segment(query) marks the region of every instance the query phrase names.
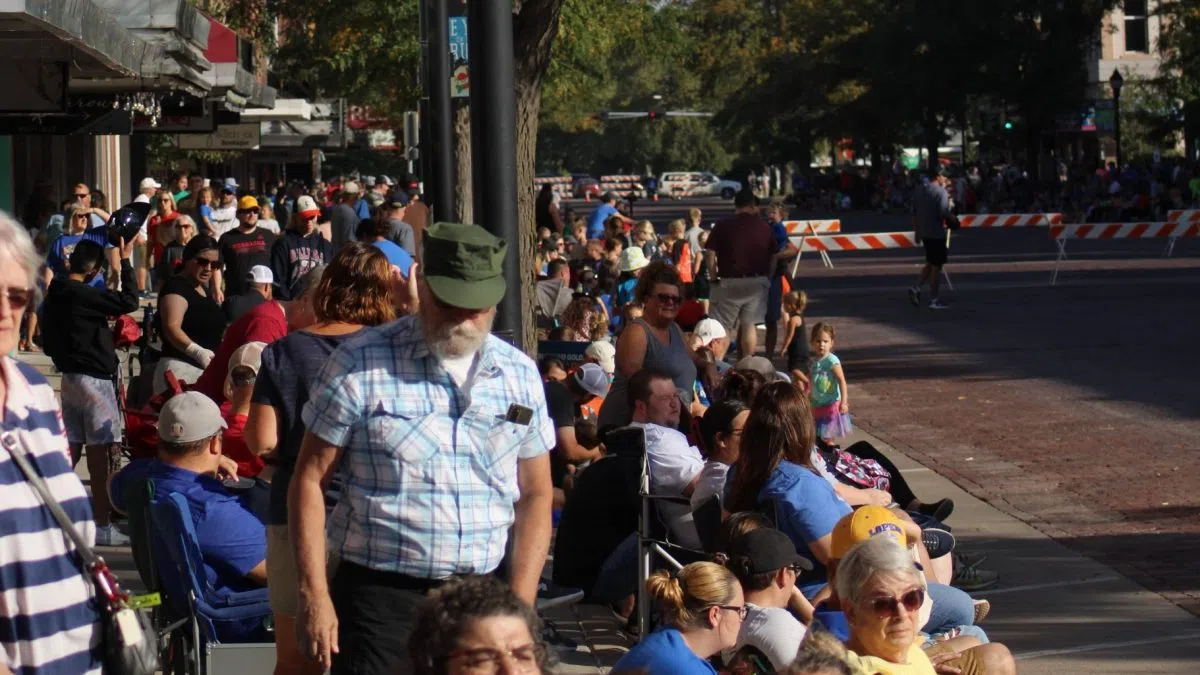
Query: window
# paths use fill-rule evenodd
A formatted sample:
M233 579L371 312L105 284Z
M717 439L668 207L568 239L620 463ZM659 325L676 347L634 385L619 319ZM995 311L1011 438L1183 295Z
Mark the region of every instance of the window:
M1125 50L1131 52L1138 52L1149 53L1148 0L1123 0Z

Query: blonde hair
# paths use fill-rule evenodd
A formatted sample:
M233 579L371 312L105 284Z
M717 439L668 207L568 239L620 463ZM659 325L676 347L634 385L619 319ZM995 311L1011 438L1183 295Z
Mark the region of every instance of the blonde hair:
M782 671L783 675L813 675L831 673L838 675L851 675L852 672L847 662L847 649L833 634L826 631L808 631L805 636L795 662Z
M705 627L704 617L707 609L715 606L731 604L735 600L738 589L738 581L728 569L712 562L695 562L684 567L675 574L662 569L652 574L646 582L646 590L659 605L666 623L681 629Z
M831 340L836 340L836 335L834 327L831 323L823 322L819 322L812 327L810 342L811 341L815 341L820 334L827 334Z
M808 300L806 292L802 290L792 290L784 297L783 307L789 314L796 315L801 315L806 308Z
M768 205L767 210L775 209L779 212L781 220L786 220L789 214L788 206L783 200L773 200Z
M681 237L684 233L686 229L686 223L682 219L677 219L670 222L668 226L668 231L671 236L676 237Z
M694 222L698 224L701 218L702 214L701 210L697 208L693 207L688 209L687 215L687 219L689 223Z

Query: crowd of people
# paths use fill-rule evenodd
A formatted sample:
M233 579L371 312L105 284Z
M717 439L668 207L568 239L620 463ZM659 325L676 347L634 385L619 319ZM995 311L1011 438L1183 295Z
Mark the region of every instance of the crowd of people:
M762 205L750 190L736 195L734 215L706 228L696 209L658 234L652 223L630 219L607 194L587 217L564 213L553 199L538 198L537 328L545 346L580 341L581 362L548 352L536 361L490 332L498 303L510 292L502 270L509 245L476 225L427 222L427 211L385 176L365 198L356 180L304 193L243 194L232 180L221 182L219 202L201 177L142 180L139 196L157 205L142 234L114 240L78 185L58 235L0 217L0 354L37 338L63 376L61 405L43 376L7 355L0 370L5 432L14 434L88 540L105 547L131 542L114 524L149 481L157 494L179 494L187 502L213 601L232 603L245 591L267 587L273 621L214 618L215 637L224 642L275 641L277 673L391 673L550 672L553 657L534 609L552 537L556 540L553 580L610 609L625 628L636 633L638 586L644 583L658 622L615 668L615 672L1010 673L1013 658L979 628L991 605L968 595L997 583L978 557L955 547L949 499L921 500L886 456L864 441L842 446L853 431L847 365L837 359L835 326L806 319L808 295L791 285L785 203ZM7 455L0 455L0 484L7 486L0 519L20 524L20 537L0 537L0 560L13 561L12 600L0 606L0 672L100 672L100 618L74 553ZM148 289L158 294L149 311L162 344L139 376L159 399L156 448L109 476L123 438L111 318L142 308ZM628 481L621 431L639 433L663 534L683 563L638 579L639 495ZM84 455L92 478L89 498L72 469Z

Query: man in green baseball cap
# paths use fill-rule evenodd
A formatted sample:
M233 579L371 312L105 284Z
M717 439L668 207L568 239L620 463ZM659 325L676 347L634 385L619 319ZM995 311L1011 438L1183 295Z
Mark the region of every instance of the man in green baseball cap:
M507 289L502 269L508 245L477 225L438 223L425 230L422 262L414 276L419 308L416 314L375 328L336 349L311 386L312 395L302 414L306 431L291 483L292 543L298 570L297 622L300 652L313 655L334 674L379 675L412 671L406 646L416 610L425 593L453 575L494 573L503 561L511 529L510 583L518 598L533 606L550 539L553 492L548 451L557 444L537 366L527 354L490 333L497 306ZM327 521L322 484L336 471L349 487ZM330 581L326 571L326 545L341 560Z

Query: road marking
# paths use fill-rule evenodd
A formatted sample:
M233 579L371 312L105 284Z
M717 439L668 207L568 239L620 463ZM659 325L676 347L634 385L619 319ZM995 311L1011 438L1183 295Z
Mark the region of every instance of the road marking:
M920 472L928 472L933 470L926 467L915 467L917 468L902 469L900 470L902 474L908 474Z
M1100 576L1087 579L1081 579L1041 583L995 589L990 589L976 592L980 595L985 595L989 597L1000 594L1026 591L1052 588L1056 588L1121 580L1124 577L1116 576Z
M1042 650L1015 654L1014 659L1019 660L1026 660L1053 656L1057 656L1127 647L1155 644L1176 641L1188 640L1200 638L1200 630L1172 636L1162 636L1154 638L1116 642L1099 643L1067 648Z

